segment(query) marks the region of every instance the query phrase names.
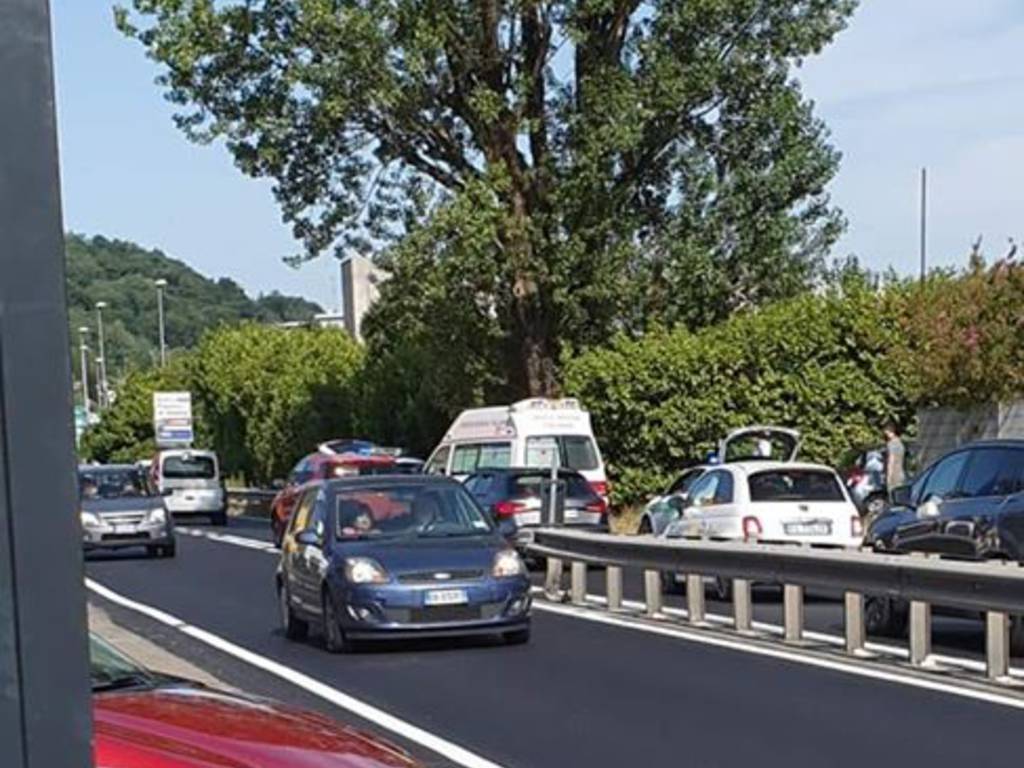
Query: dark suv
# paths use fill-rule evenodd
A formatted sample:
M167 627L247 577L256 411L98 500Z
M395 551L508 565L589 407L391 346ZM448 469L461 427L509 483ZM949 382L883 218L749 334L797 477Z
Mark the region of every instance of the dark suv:
M968 559L991 559L1024 560L1024 440L999 440L973 443L949 453L932 464L910 484L891 490L891 509L877 518L869 527L865 542L880 552L927 552ZM869 631L901 633L905 620L904 606L888 598L874 598L868 608ZM1024 628L1020 617L1015 617L1013 631L1015 643L1024 652Z

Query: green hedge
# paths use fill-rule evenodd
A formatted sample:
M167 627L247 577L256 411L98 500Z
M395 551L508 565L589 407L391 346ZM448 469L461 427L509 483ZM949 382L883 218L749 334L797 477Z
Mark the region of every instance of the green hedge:
M615 500L621 504L637 501L669 481L686 462L704 456L729 429L756 423L795 426L804 433L803 457L833 463L851 447L877 440L885 419L909 419L913 407L908 398L906 371L890 352L902 345L901 309L904 301L900 290L882 294L863 288L854 288L844 293L837 290L824 295L811 295L736 316L724 324L693 334L683 331L653 333L639 339L617 338L607 347L593 350L565 361L566 392L579 397L590 411L613 480Z

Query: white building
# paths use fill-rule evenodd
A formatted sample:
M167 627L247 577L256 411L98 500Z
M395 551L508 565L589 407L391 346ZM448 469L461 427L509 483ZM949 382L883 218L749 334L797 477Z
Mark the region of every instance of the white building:
M376 300L379 294L379 286L386 278L386 273L375 266L371 260L353 253L343 258L340 263L340 270L343 324L346 330L357 340L362 340L362 321L369 308Z

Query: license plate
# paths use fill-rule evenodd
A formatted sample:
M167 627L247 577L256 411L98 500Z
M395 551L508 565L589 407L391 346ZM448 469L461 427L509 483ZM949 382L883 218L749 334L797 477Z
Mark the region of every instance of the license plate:
M815 523L791 523L783 525L786 535L821 536L831 534L831 524L826 522L817 522Z
M433 590L426 592L424 600L425 605L429 606L465 604L469 601L465 590L459 589L448 589L446 590Z
M136 529L134 525L130 524L114 524L114 533L121 534L134 533Z

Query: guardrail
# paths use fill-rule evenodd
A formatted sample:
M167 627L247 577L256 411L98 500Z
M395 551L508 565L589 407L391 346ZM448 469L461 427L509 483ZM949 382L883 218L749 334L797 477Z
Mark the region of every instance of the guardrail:
M628 537L545 528L537 531L529 552L548 558L547 590L561 584L564 561L571 562L570 602L584 605L587 564L606 566L607 609L622 610L622 568L643 569L646 615L662 616L662 573L686 574L687 621L694 626L706 626L704 577L711 576L733 580L733 630L752 635L752 583L773 583L783 585L783 636L786 643L801 644L804 632L804 589L809 588L836 590L844 592L845 652L854 657L867 657L864 615L865 595L885 596L909 601L909 655L912 666L923 667L931 653L931 608L932 604L977 611L986 617L986 676L994 682L1008 681L1010 653L1010 614L1024 614L1024 568L1017 563L952 561L925 555L879 554L871 551L701 539L662 539L649 536Z

